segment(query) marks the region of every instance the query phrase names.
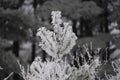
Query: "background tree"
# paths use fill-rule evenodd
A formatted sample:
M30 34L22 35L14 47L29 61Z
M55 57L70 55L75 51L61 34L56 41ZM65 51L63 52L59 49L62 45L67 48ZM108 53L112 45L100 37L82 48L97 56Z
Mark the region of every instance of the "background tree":
M4 5L2 8L1 6L0 13L0 32L1 38L8 39L8 40L12 40L13 42L13 54L14 52L17 57L19 56L19 41L22 40L26 39L27 38L27 34L29 26L28 25L25 20L27 20L26 16L24 14L23 16L22 10L21 12L18 8L17 10L6 8L8 9L4 9Z
M95 1L98 6L103 9L103 11L99 18L101 19L100 28L100 32L110 33L109 32L109 30L108 25L109 27L110 20L108 19L111 14L113 11L113 9L115 9L114 5L112 0L92 0ZM111 10L112 10L112 11L111 12Z
M40 7L38 10L39 15L42 19L43 21L48 20L50 20L50 12L54 10L58 10L62 11L63 15L64 16L71 20L72 20L73 24L73 30L76 34L76 25L78 21L80 24L83 24L79 26L79 28L81 33L82 34L77 36L83 36L83 34L86 33L84 36L92 36L92 30L89 30L92 28L87 26L90 24L87 22L91 21L92 17L99 16L97 15L101 14L102 9L96 5L96 3L92 1L86 1L82 2L78 0L72 1L74 0L65 0L67 1L63 0L53 0L51 1L47 1L41 6ZM84 32L84 29L83 28L86 28ZM85 24L87 23L88 25ZM84 23L84 27L83 26ZM90 29L87 29L88 28Z
M92 32L93 29L96 25L94 21L97 20L95 19L99 17L98 16L102 13L102 9L98 6L97 5L95 2L91 1L84 1L82 2L84 7L82 8L80 12L82 15L81 19L80 17L80 21L81 25L80 26L81 30L80 28L81 32L81 36L80 34L81 37L87 36L90 37L88 36L93 36L93 30ZM95 21L97 22L98 21L99 23L99 20Z
M111 13L108 18L110 21L110 22L115 21L120 25L119 22L120 24L120 13L119 15L120 11L120 1L118 0L116 1L111 1L112 5L112 9Z

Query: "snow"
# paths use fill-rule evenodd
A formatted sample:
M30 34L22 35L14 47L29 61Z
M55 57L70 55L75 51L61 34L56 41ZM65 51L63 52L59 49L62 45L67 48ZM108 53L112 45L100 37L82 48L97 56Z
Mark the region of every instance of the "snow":
M112 35L116 35L120 34L120 30L115 28L109 33Z

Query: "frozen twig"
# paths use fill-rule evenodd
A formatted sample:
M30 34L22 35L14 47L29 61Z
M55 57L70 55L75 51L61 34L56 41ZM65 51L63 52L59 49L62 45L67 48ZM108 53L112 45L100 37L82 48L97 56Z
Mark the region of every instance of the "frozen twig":
M13 74L15 72L11 72L5 79L4 77L4 80L8 80Z

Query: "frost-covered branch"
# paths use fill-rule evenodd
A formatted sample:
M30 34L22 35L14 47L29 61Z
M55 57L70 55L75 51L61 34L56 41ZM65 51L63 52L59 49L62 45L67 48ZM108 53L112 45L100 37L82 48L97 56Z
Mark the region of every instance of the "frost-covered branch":
M52 61L50 62L51 61L43 62L42 61L40 57L37 57L30 67L29 71L28 71L25 73L24 74L25 71L22 67L21 71L22 69L22 76L25 76L23 78L26 80L67 80L72 74L73 76L72 72L74 71L74 68L72 69L69 64L66 63L61 60Z
M2 80L8 80L13 74L13 72L11 72L7 77Z
M55 58L58 58L56 57L60 58L64 55L70 53L70 51L76 43L77 38L73 31L72 30L72 26L68 23L62 22L61 16L61 12L59 11L54 11L50 14L52 15L52 19L53 31L47 30L45 27L39 28L37 35L38 36L42 39L41 40L39 46L42 46L40 47L44 50L50 55ZM63 27L61 26L63 23Z
M24 67L20 65L21 67L20 66L21 70L21 73L24 79L25 80L95 80L96 75L96 71L95 70L100 64L99 65L99 60L97 59L94 61L89 65L90 64L85 64L79 68L73 67L69 65L66 61L64 62L63 60L59 59L58 59L55 61L50 61L42 62L41 58L40 57L36 57L36 58L33 62L30 67L26 72L24 68Z
M74 67L67 63L67 60L62 60L62 57L67 54L69 54L71 50L76 43L77 38L73 31L72 32L72 27L69 23L63 22L62 21L61 16L61 12L59 11L53 11L51 15L52 15L52 19L53 31L47 30L45 27L39 28L37 35L37 36L41 38L39 45L44 50L50 55L55 58L53 61L51 61L47 60L46 62L42 62L41 58L40 57L36 57L32 64L30 66L26 72L24 68L24 67L19 64L21 69L21 73L24 79L25 80L94 80L96 76L96 68L100 65L99 60L97 57L92 63L88 64L87 63L81 66L79 66L79 68ZM79 61L77 61L78 63L79 65ZM88 54L90 53L88 52L87 52ZM62 25L64 26L61 26Z

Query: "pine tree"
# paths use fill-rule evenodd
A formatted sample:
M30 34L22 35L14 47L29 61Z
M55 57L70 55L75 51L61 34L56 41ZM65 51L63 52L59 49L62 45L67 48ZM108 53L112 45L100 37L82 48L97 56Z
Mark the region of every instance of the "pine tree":
M11 6L15 4L10 4L12 5L7 7L1 6L0 13L0 34L1 38L7 39L8 40L12 40L13 42L13 54L14 52L16 56L19 57L19 42L20 40L24 40L27 39L28 34L27 36L28 29L30 28L30 27L27 22L27 18L24 14L23 16L23 12L21 10L17 9L12 9L12 8ZM7 3L10 5L8 2L10 1L6 2ZM2 2L0 3L1 5L2 3Z
M54 10L59 10L63 12L63 16L67 17L68 19L72 20L73 24L73 30L76 34L77 33L76 30L76 28L77 22L81 22L79 23L84 22L81 24L86 24L86 23L89 25L83 25L85 26L80 25L79 29L81 29L80 32L81 30L81 34L82 36L83 32L87 34L85 35L91 36L92 34L92 30L91 27L93 26L89 26L90 22L89 24L89 20L91 21L93 17L95 17L99 15L100 13L101 15L102 10L95 2L91 1L85 1L81 2L80 0L74 0L76 1L70 0L51 0L53 1L49 1L43 2L45 3L41 6L40 7L38 10L39 15L42 19L43 20L49 20L50 23L50 12ZM85 29L86 31L83 31L84 26L86 29ZM87 31L88 29L88 27L90 31ZM83 21L81 20L84 19ZM91 32L91 33L87 33L90 32Z

